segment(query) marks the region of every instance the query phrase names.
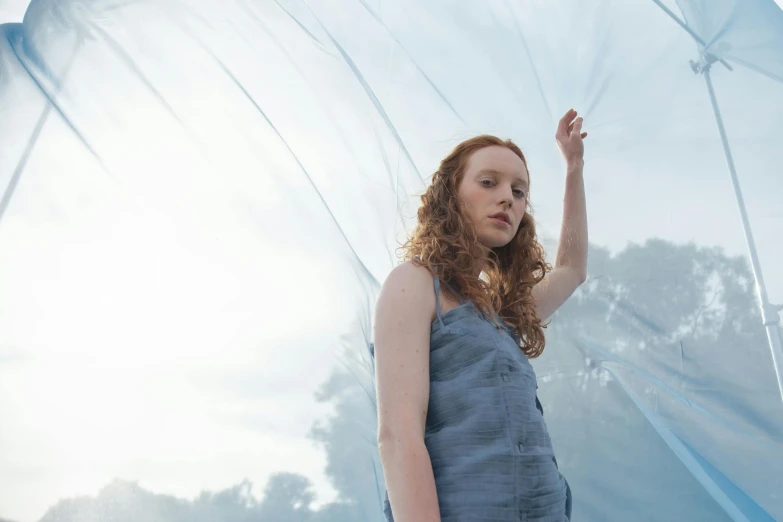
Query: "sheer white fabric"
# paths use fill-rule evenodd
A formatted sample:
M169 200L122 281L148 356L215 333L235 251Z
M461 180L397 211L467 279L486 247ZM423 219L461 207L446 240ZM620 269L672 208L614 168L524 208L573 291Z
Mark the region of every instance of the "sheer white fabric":
M551 321L545 355L533 362L559 465L574 490L574 520L706 520L765 521L783 518L783 407L731 182L704 76L691 69L705 51L719 60L711 65L711 75L771 301L783 302L780 124L783 114L783 12L773 1L529 0L510 1L376 0L33 0L22 20L23 4L1 1L0 96L0 517L30 521L145 520L380 521L383 480L375 446L374 383L369 352L373 306L380 283L397 261L397 247L413 223L419 195L440 158L461 140L482 132L515 139L529 158L535 216L551 256L560 225L564 168L554 141L556 121L571 106L585 116L587 192L591 248L588 281Z

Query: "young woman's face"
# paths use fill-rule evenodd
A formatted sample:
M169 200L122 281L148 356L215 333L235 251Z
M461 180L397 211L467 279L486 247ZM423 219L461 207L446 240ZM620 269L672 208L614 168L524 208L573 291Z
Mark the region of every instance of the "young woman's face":
M529 182L529 175L521 158L508 148L500 146L489 146L474 152L469 159L466 171L458 189L459 196L462 201L465 215L475 226L479 241L486 247L493 248L504 246L512 240L526 211Z

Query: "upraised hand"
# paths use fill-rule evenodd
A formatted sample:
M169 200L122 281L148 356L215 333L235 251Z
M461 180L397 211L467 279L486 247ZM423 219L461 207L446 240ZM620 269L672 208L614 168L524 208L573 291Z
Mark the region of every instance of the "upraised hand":
M568 165L583 163L584 157L584 146L583 139L587 137L587 132L582 132L583 118L577 116L577 111L570 109L561 119L557 128L556 139L558 145L565 160Z

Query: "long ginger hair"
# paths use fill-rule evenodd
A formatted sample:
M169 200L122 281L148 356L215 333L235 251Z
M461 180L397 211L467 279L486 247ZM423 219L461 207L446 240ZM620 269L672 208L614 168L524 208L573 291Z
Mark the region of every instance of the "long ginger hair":
M502 146L511 150L527 165L523 152L510 140L504 140L488 135L481 135L462 142L441 162L421 200L422 204L417 213L418 222L413 234L402 247L405 260L425 267L446 283L441 289L455 300L461 298L471 301L478 311L494 322L496 314L519 335L521 349L528 358L538 357L543 351L545 345L544 326L535 311L532 289L552 268L545 260L544 248L538 242L529 200L525 214L514 237L507 245L490 249L479 242L474 226L464 215L458 195L458 189L466 171L470 157L475 151L490 146ZM483 278L474 277L477 260L483 262ZM455 296L452 288L460 294Z

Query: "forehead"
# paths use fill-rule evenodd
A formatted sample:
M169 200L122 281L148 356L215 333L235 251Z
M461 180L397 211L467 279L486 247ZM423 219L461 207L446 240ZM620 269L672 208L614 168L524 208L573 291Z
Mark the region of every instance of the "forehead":
M481 149L473 153L469 158L466 171L466 176L473 177L489 174L500 175L508 178L512 181L518 181L525 185L529 185L529 176L523 160L511 150L505 147L497 146L489 146Z

